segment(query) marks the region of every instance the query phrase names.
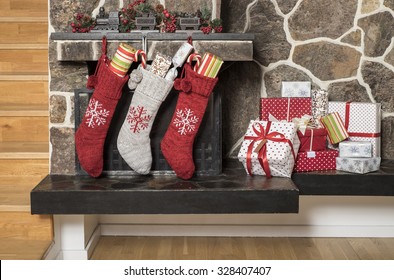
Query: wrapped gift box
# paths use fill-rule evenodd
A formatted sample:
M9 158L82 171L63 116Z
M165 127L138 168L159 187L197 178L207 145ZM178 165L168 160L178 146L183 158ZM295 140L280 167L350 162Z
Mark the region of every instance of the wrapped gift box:
M323 151L327 149L327 133L326 129L322 128L307 128L303 134L302 131L298 130L297 133L300 141L300 145L299 152L318 151Z
M285 81L283 82L282 83L281 92L281 96L284 97L310 97L311 93L311 82L299 81Z
M354 141L370 141L372 144L372 153L373 157L380 157L381 153L381 105L377 103L349 102L335 102L329 101L329 112L338 112L339 115L344 123L345 127L349 134L349 140Z
M215 78L219 72L220 69L223 63L223 60L219 57L210 53L205 53L202 59L201 66L198 67L197 72L197 73L208 77Z
M299 146L299 140L296 131L297 129L295 123L262 121L251 121L246 133L240 150L238 154L238 158L243 164L246 171L249 175L266 175L268 178L272 176L286 177L290 178L292 173Z
M336 144L349 138L349 135L341 118L338 113L339 112L334 112L322 117L321 117L320 121L326 130L328 134L328 138L331 144Z
M312 111L313 123L318 127L322 127L321 123L319 122L320 118L328 114L328 92L325 90L320 89L316 89L311 91L312 107Z
M339 154L337 150L328 149L324 151L302 152L298 153L294 168L294 172L320 171L332 170L336 170L336 159Z
M290 122L294 118L300 118L305 115L311 115L311 98L293 97L295 98L261 98L261 102L260 119L266 121L271 120L270 115L272 115L276 120L280 121L284 120Z
M350 158L359 157L363 157L368 158L372 157L372 143L368 141L344 141L340 143L339 144L339 153L340 157L352 157Z
M370 172L377 171L380 169L381 158L379 157L365 158L349 158L337 157L336 160L336 170L345 171L353 173L365 174Z

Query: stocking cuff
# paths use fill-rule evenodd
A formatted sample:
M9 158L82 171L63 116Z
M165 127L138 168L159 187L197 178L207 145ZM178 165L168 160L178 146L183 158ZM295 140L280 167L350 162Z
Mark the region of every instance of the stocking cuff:
M200 95L207 97L211 94L218 80L218 78L213 78L204 76L200 74L199 74L193 70L190 64L185 64L186 78L191 84L191 91Z
M112 72L107 65L103 65L102 70L103 71L99 71L98 80L96 89L97 93L98 94L107 98L114 99L118 100L120 97L122 93L122 89L125 84L129 78L128 74L124 77L121 77Z
M145 95L157 101L161 102L165 100L168 94L172 88L174 82L161 77L145 69L141 68L142 75L143 77L140 83L137 87L136 91L140 92Z

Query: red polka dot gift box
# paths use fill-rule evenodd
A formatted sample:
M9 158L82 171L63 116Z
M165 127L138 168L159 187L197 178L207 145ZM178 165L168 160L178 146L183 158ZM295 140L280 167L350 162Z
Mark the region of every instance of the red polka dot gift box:
M336 150L328 149L324 151L318 151L300 152L298 153L294 168L294 172L322 171L331 170L336 170L336 157L338 157L339 152Z
M380 157L381 153L381 103L353 102L338 102L330 101L328 107L329 113L337 112L342 120L349 135L349 141L368 141L372 143L372 157ZM335 146L331 146L332 149Z
M306 115L312 115L311 98L299 97L292 97L290 98L261 98L260 101L261 108L260 109L260 120L269 121L275 119L278 121L284 121L291 122L295 118L300 118Z
M243 165L248 175L264 175L268 178L275 176L280 177L286 177L290 178L292 174L300 143L296 132L298 127L293 123L284 122L256 121L252 120L250 122L237 158Z

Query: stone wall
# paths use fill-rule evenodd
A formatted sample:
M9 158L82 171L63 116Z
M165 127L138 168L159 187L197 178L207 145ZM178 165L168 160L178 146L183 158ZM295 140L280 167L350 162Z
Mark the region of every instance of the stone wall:
M394 34L394 0L340 0L334 1L312 0L253 0L223 1L217 0L177 1L161 0L156 2L185 11L194 10L197 6L205 4L214 9L223 18L225 32L255 33L254 52L254 62L236 62L220 74L218 89L223 93L224 149L226 156L234 156L238 153L237 144L246 130L249 120L257 118L259 110L259 98L280 96L281 81L311 81L313 88L328 89L330 96L330 100L374 102L381 102L383 110L382 131L382 158L394 159L394 99L394 95L391 90L394 84L394 51L392 38ZM85 63L66 63L57 61L55 45L50 41L49 55L50 65L50 116L51 174L74 174L75 157L74 152L74 89L85 87L87 71ZM74 12L86 12L97 13L100 0L90 1L50 0L50 32L70 32L69 23ZM120 8L131 1L113 0L105 0L106 11Z
M259 110L253 107L257 100L248 100L252 91L253 96L257 92L263 97L280 97L281 81L312 81L312 88L320 88L328 90L330 100L347 101L378 102L382 104L383 113L382 124L382 158L394 159L394 105L394 50L393 46L394 24L394 0L339 0L335 1L317 0L241 0L239 1L223 1L221 10L226 32L245 32L254 33L256 37L254 44L254 62L238 63L221 76L224 85L229 84L224 90L229 107L239 106L239 96L245 97L244 106L250 110L241 108L237 117L228 113L224 116L237 124L224 130L225 138L233 139L228 149L236 147L236 140L240 138L246 129L249 119L257 117ZM232 156L236 155L237 149L233 149ZM233 98L232 92L236 92L237 98ZM237 85L231 82L237 78Z

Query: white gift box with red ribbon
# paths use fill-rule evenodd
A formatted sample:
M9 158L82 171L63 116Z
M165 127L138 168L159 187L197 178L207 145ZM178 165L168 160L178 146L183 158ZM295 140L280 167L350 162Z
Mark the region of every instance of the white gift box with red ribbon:
M329 101L328 113L337 112L341 118L349 135L349 140L354 141L370 141L372 144L372 157L380 157L381 153L381 103L349 102L339 102Z
M297 155L300 143L296 132L297 128L294 123L284 122L258 121L252 120L250 122L240 150L238 154L238 159L243 165L248 175L264 175L268 178L273 176L290 178L291 176Z

